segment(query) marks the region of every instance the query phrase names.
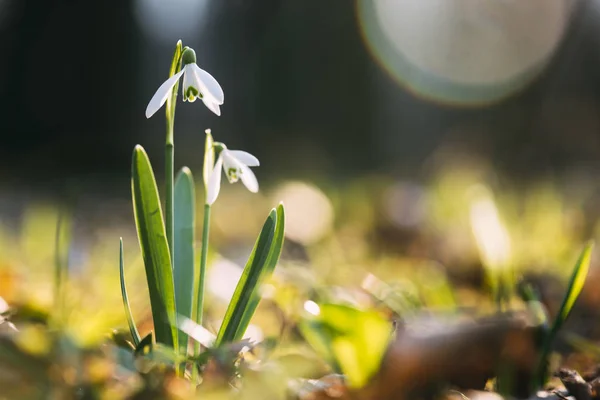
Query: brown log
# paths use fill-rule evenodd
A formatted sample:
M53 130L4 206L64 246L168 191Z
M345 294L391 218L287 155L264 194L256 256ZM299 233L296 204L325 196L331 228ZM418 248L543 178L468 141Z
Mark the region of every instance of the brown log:
M441 388L453 387L464 389L482 390L488 379L494 377L499 367L503 367L503 371L510 373L511 391L513 395L523 398L530 396L528 386L537 362L538 357L535 339L537 328L530 323L531 319L524 313L510 313L476 320L455 322L449 321L437 321L433 323L408 322L405 329L399 333L396 340L390 345L379 373L366 388L356 393L356 397L362 399L411 399L433 397Z

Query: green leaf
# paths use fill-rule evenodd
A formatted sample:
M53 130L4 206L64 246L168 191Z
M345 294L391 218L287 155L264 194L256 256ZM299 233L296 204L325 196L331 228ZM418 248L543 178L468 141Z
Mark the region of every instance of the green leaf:
M593 242L588 242L585 246L577 261L572 273L565 296L556 319L554 322L551 332L551 336L557 333L569 316L572 309L584 285L589 269L593 247Z
M277 222L277 212L274 208L270 213L262 229L256 242L229 304L217 336L216 345L217 347L223 344L234 340L239 330L242 330L242 322L248 318L244 316L248 307L251 303L265 270L274 239Z
M52 317L53 322L59 326L64 323L65 313L65 304L68 276L68 249L71 238L71 230L65 215L65 211L62 208L58 210L56 225L54 249L54 311Z
M194 271L195 215L195 187L193 177L189 168L185 167L178 174L175 182L174 201L175 210L174 219L174 255L173 259L174 265L174 278L176 305L177 314L188 318L192 318L192 306L193 286L196 278ZM182 353L187 354L188 335L179 330L179 345Z
M173 274L171 266L171 260L167 242L156 182L150 162L146 153L142 147L138 145L134 150L132 160L132 192L135 220L146 273L155 332L156 341L177 349L177 328L170 323L175 321L176 312L174 292Z
M263 268L263 272L257 290L254 290L253 294L247 306L235 335L234 340L235 341L241 340L257 308L261 298L259 289L261 283L270 278L278 262L284 244L285 222L285 212L283 204L279 204L276 210L276 223L274 237L268 256Z
M125 282L124 267L123 241L120 237L120 258L119 256L120 279L122 298L125 311L132 339L136 348L140 342L140 336L134 321L131 310L126 287Z
M540 388L546 381L548 373L548 359L551 351L552 345L560 329L568 318L573 307L584 285L589 269L593 247L593 242L589 241L584 247L576 263L570 278L566 293L556 318L553 323L552 327L546 337L543 344L537 371L534 382Z
M326 303L318 305L318 310L311 310L316 313L302 319L299 325L299 329L309 344L323 357L347 377L349 386L356 388L364 386L378 371L392 336L392 324L375 311L363 311L350 306Z

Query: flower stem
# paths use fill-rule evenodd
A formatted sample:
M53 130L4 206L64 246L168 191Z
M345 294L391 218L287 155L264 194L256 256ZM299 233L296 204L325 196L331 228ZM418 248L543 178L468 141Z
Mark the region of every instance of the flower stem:
M174 209L173 205L174 201L174 192L173 188L174 174L174 146L173 142L167 142L165 148L165 164L166 194L165 205L166 209L165 214L165 224L167 240L170 254L171 254L171 262L173 266L174 237L173 239L174 223Z
M176 101L179 83L176 83L172 90L171 94L167 100L166 109L166 131L165 158L165 183L166 189L165 198L165 223L166 233L169 250L171 257L171 266L173 266L173 261L174 241L173 237L174 225L174 193L173 189L174 177L174 121L176 105ZM176 46L169 73L170 78L181 69L182 42L179 40Z
M207 261L209 236L210 218L211 207L209 204L205 204L204 208L203 227L201 250L201 254L198 278L195 283L194 290L195 303L194 301L195 313L193 314L194 322L200 325L202 324L203 312L204 288L205 284L205 274ZM194 357L198 356L200 352L200 343L195 341L194 348ZM197 369L193 368L193 373L194 379L197 375Z
M67 269L63 259L61 245L61 236L63 232L63 219L64 217L62 207L59 211L56 227L54 249L54 270L55 274L54 279L54 306L57 326L60 328L63 322L63 318L65 295L65 290L67 274Z
M174 176L174 120L175 114L177 93L179 88L179 81L174 86L170 95L167 100L166 109L166 132L165 155L165 184L166 188L165 199L165 227L172 269L174 264L173 258L174 254L174 239L173 235L174 227L174 192L173 188ZM180 39L177 43L169 71L169 77L171 77L181 69L182 43ZM185 368L183 368L178 364L176 367L176 374L182 377L185 372ZM173 339L177 341L177 334Z

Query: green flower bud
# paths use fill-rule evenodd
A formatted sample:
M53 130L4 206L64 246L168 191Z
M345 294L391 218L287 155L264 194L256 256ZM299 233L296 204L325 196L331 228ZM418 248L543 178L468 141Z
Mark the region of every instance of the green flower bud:
M194 50L190 48L186 48L182 55L182 61L183 65L191 64L192 63L196 63L196 55Z

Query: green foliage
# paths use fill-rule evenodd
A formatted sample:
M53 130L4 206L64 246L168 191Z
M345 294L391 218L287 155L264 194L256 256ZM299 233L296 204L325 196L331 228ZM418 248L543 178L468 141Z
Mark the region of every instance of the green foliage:
M201 250L199 267L194 282L192 304L192 312L194 322L201 325L203 320L204 297L205 285L205 279L208 255L208 247L210 228L210 224L211 206L205 201L203 219ZM214 141L210 129L206 130L203 170L203 183L205 195L205 200L208 192L208 181L214 165L215 159ZM193 355L197 357L200 352L200 343L195 342ZM194 369L193 374L195 375L197 371Z
M281 203L277 209L272 210L264 224L230 302L218 333L216 342L217 346L240 339L247 328L250 320L259 302L259 285L270 276L279 258L283 245L284 211L283 205Z
M64 322L66 312L65 307L65 299L67 296L67 283L69 276L68 255L71 239L71 227L65 209L59 208L57 216L54 243L54 311L51 315L52 321L56 326L61 326Z
M588 242L584 247L576 263L570 278L568 286L559 311L550 329L545 336L539 361L535 384L539 387L543 386L547 379L548 373L549 358L552 345L560 329L568 318L577 299L584 285L589 269L593 247L593 242Z
M165 110L167 123L165 149L165 224L166 238L170 254L174 254L174 158L174 120L177 94L179 86L179 80L174 86L170 94L167 99ZM178 72L181 67L181 56L183 52L181 39L176 45L169 72L169 78Z
M262 279L264 280L269 278L272 274L277 264L283 247L285 226L285 213L283 205L281 203L276 210L276 218L277 222L275 227L274 238L266 261L263 266ZM241 340L257 308L261 298L259 291L255 289L243 314L242 319L234 337L234 341Z
M171 259L167 242L156 182L148 156L142 147L138 145L134 148L132 164L132 193L135 219L140 245L145 267L152 311L156 340L160 343L176 348L178 336L176 328L171 325L171 321L175 321L176 313L173 277L171 265Z
M392 328L391 323L380 316L377 312L360 310L350 306L327 303L318 305L318 312L311 310L317 314L312 314L301 321L299 327L303 335L309 344L336 369L347 376L349 386L359 388L365 385L379 369L382 360L391 338Z
M121 237L120 242L120 252L119 261L120 278L121 290L124 308L131 335L133 342L136 347L140 344L140 336L134 321L131 310L128 296L125 282L124 269L123 241Z
M577 261L572 273L565 296L563 300L558 314L551 329L551 339L554 339L554 337L567 319L584 285L589 269L593 247L593 243L589 242L585 246Z
M194 268L195 216L195 186L191 171L184 167L178 174L175 182L174 201L174 240L173 269L176 305L177 314L188 318L192 318L193 285L196 280ZM188 335L179 330L179 346L183 354L187 352Z

